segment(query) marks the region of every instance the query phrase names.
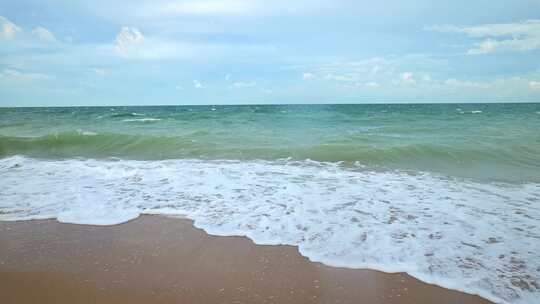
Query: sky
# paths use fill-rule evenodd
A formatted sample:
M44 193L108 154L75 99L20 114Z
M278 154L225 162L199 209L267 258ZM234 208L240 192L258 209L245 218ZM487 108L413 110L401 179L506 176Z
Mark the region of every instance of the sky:
M78 1L46 0L0 0L0 106L145 105L190 104L372 103L433 102L540 102L540 0L463 0L443 1L421 0L341 0L156 0Z

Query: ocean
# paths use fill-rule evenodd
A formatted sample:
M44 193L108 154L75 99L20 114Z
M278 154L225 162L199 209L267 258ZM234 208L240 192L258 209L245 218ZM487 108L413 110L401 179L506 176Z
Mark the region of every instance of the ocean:
M189 217L200 228L211 234L246 236L258 244L282 244L298 246L300 253L311 260L338 267L375 269L387 272L405 272L425 282L481 296L498 303L536 303L540 297L540 104L393 104L389 105L284 105L30 108L0 108L0 220L56 219L65 223L103 225L120 224L146 214Z

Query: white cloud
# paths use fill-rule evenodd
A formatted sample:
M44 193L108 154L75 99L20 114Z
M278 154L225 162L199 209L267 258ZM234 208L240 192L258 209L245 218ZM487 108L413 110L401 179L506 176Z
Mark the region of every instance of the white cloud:
M452 25L434 26L428 29L441 32L447 32L464 33L471 37L479 38L490 37L509 37L534 35L537 34L540 27L540 20L528 20L523 22L515 23L487 24L468 27L463 27Z
M399 68L400 63L398 59L393 57L387 58L374 57L361 60L344 60L329 62L307 65L292 66L293 69L302 71L309 70L309 73L304 72L302 76L304 80L315 79L323 79L340 83L357 83L361 85L365 83L374 81L379 82L389 81L394 75L395 71Z
M141 47L144 42L144 37L138 29L130 27L122 27L121 31L118 34L116 38L116 49L121 56L126 57L131 57Z
M540 49L540 20L529 20L524 22L514 23L489 24L467 27L461 27L453 25L437 26L429 28L431 30L449 33L461 33L473 38L482 40L476 43L474 47L468 50L468 54L473 55L484 54L502 51L527 51Z
M1 26L0 34L0 38L7 39L14 39L17 34L18 33L22 31L22 29L3 16L0 16L0 28Z
M361 60L345 60L326 63L317 65L313 70L315 72L325 72L327 73L344 72L368 74L369 73L379 73L385 71L390 67L396 64L395 59L382 58L378 57L374 57Z
M326 80L331 80L339 82L353 82L357 80L357 79L356 75L347 75L331 74L327 74L325 77Z
M110 74L110 71L106 69L100 68L94 68L92 69L91 69L96 75L101 76L106 76Z
M237 82L233 83L231 87L234 88L247 88L256 86L256 82L252 81L248 82Z
M372 88L376 88L380 87L380 84L376 82L368 82L364 84L367 87Z
M132 27L122 27L116 38L115 45L114 47L117 54L124 58L131 59L138 59L153 60L186 57L193 53L193 49L197 48L200 50L205 46L199 45L195 45L183 44L179 42L171 40L165 40L146 37L139 29Z
M533 90L539 90L540 92L540 81L530 81L529 84L529 88Z
M180 91L184 90L184 87L180 85L176 85L175 88L176 90Z
M416 81L414 78L413 73L409 72L404 72L406 73L402 73L401 78L401 84L406 85L412 86L416 85Z
M474 55L491 53L499 51L528 51L538 49L540 49L540 36L536 38L526 39L497 40L488 39L479 43L477 43L475 48L469 50L468 53L470 55Z
M469 88L484 89L488 89L494 86L490 83L485 83L469 81L464 81L456 79L447 79L444 83L445 85L453 87L462 88Z
M314 74L310 73L303 73L303 80L310 80L314 78L315 76Z
M231 79L232 75L230 74L226 74L225 76L225 80L228 81Z
M46 42L56 42L57 40L53 33L47 29L43 27L38 27L32 30L32 35L36 36L37 38Z
M194 88L199 89L203 89L204 87L204 86L201 82L197 80L193 80L193 84Z
M362 88L366 87L373 88L379 87L383 84L410 88L416 85L427 85L434 81L431 77L432 74L437 74L439 70L448 68L444 60L424 55L412 55L408 56L399 56L377 57L360 60L344 60L313 65L295 66L291 67L298 71L309 70L315 79L322 79L333 82L333 85L338 85L347 88Z
M18 34L23 32L22 28L16 25L6 18L0 15L0 38L7 39L14 39ZM35 36L38 39L45 42L57 42L57 40L53 33L47 29L43 27L36 27L31 31L31 35Z
M26 72L22 72L18 70L12 69L5 69L0 72L0 82L8 82L12 84L20 84L25 83L42 81L51 79L51 77L45 74Z

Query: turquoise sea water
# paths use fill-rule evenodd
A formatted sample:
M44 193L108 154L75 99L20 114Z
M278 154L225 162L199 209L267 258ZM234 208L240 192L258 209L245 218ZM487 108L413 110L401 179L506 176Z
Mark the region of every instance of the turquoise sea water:
M537 303L540 296L540 104L428 104L422 105L318 105L34 108L0 108L0 220L56 219L65 223L103 225L119 224L146 214L189 217L196 226L211 234L247 236L258 244L283 244L297 246L300 253L312 260L339 267L375 269L388 272L406 272L422 281L481 296L498 303Z
M112 157L137 160L190 159L274 160L283 158L335 162L341 162L345 165L355 163L374 168L430 171L459 176L510 181L540 181L540 104L446 104L442 105L296 105L270 106L199 106L155 107L8 108L0 109L0 156L20 155L48 159L85 158L106 159Z

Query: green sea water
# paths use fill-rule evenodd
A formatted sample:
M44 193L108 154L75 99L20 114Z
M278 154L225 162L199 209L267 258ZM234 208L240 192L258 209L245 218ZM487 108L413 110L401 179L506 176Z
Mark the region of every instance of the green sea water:
M47 159L61 159L80 158L101 159L116 158L134 160L194 159L267 160L288 158L296 160L310 160L326 162L339 162L344 166L362 166L373 169L391 169L432 172L481 179L522 182L527 181L540 182L540 104L416 104L412 105L299 105L203 106L111 107L34 108L0 108L0 157L19 155Z

